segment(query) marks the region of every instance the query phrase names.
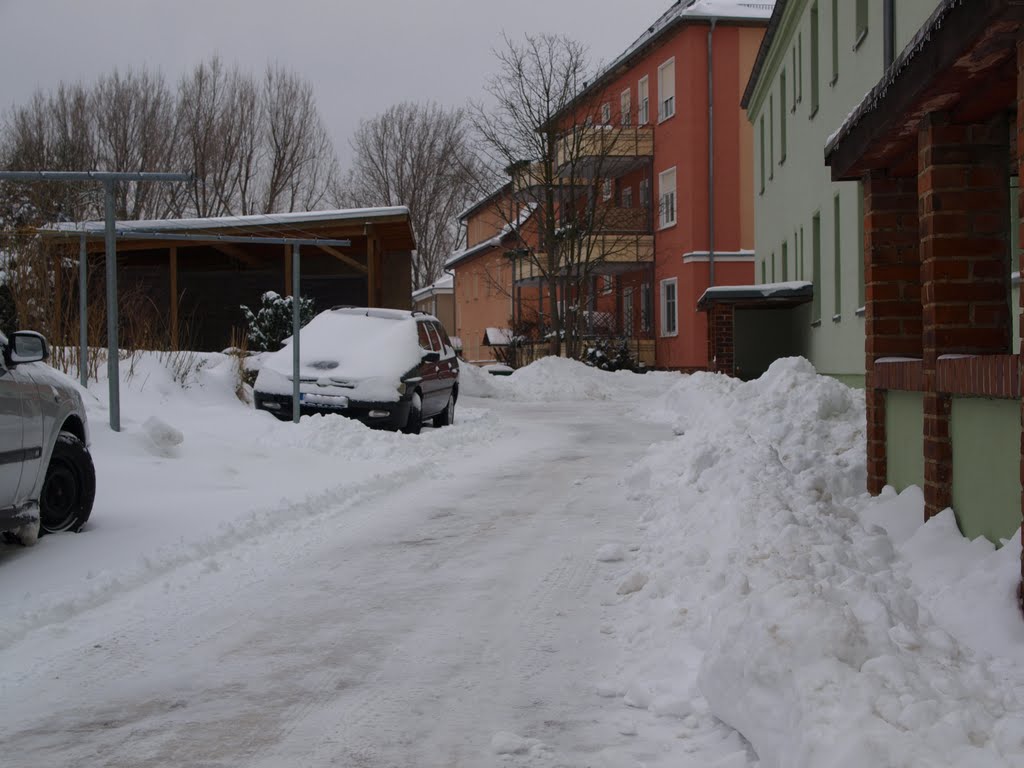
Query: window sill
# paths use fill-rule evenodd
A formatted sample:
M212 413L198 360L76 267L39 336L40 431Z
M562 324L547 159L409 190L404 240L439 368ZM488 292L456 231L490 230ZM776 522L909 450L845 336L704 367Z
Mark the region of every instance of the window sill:
M661 231L673 228L677 225L677 221L672 222L663 224L659 224L658 231Z
M672 114L663 117L659 116L657 123L659 125L673 118L677 114L673 112Z
M811 322L811 324L810 324L812 328L817 328L821 326L822 322L820 318Z
M856 52L861 46L867 37L868 35L868 29L866 26L859 34L852 48L852 51Z
M660 334L660 338L677 338L679 334L678 335L678 331L671 333L664 333Z
M855 314L856 316L861 318L865 317L866 310L866 306L862 306L855 310Z
M832 322L837 324L840 323L842 318L841 314L836 314L832 316Z
M839 78L839 73L835 73L829 82L829 86L830 88L834 88L837 83Z
M819 107L818 106L814 106L811 110L809 114L809 120L813 120L818 113L819 109Z

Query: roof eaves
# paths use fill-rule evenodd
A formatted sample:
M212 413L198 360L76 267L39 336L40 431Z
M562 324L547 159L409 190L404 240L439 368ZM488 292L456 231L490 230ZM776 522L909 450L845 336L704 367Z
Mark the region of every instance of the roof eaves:
M789 0L777 0L759 49L740 103L741 108L747 109L766 62Z

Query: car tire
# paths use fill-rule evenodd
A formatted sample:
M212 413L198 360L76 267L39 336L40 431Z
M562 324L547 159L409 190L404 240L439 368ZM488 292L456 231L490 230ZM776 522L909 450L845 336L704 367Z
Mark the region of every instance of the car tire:
M454 422L455 403L456 399L454 390L450 395L445 409L434 417L432 423L435 428L439 428L453 424Z
M78 532L89 518L93 504L96 486L94 465L86 446L78 437L68 432L61 432L58 436L46 473L40 495L40 520L39 535L65 531Z
M422 411L422 400L419 392L414 392L410 401L410 405L406 422L401 431L406 434L419 434L421 430L423 418Z

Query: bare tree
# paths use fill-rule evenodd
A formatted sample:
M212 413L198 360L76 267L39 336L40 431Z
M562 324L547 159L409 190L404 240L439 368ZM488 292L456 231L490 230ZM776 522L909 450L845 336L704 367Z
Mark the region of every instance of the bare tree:
M553 355L564 351L571 356L579 355L579 340L586 325L594 277L620 259L650 223L649 211L624 216L608 191L616 169L613 161L637 143L631 116L618 116L621 126L613 129L606 105L619 101L588 82L592 80L584 46L562 35L527 36L521 44L505 37L504 47L495 53L500 68L485 87L493 104L473 106L472 122L480 141L481 152L490 167L503 169L511 178L513 199L520 201L520 206L495 205L495 211L505 218L507 228L520 231L520 274L528 273L542 282L548 307L547 321ZM480 187L481 194L497 185L494 177Z
M455 246L458 236L456 217L474 195L477 165L464 111L428 104L405 102L393 106L374 118L362 121L350 142L354 156L354 164L347 174L341 196L346 205L357 206L408 205L417 241L417 249L413 264L413 288L418 289L430 284L440 276L445 259Z

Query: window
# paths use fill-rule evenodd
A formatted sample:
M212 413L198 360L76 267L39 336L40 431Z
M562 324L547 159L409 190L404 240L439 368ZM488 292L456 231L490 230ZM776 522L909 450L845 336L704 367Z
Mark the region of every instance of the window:
M645 74L638 82L638 125L646 125L649 121L649 99L648 78Z
M797 279L803 281L805 274L805 266L804 262L805 256L805 248L804 229L802 226L799 231L798 269L797 274Z
M788 242L783 240L781 251L781 278L782 282L788 282Z
M613 292L615 283L614 275L601 275L601 287L600 291L603 296Z
M792 83L792 102L790 108L791 111L795 111L797 100L797 49L795 44L792 49L792 53L791 70L793 74Z
M855 11L856 15L856 34L854 46L854 51L858 48L868 34L868 0L856 0L856 7Z
M760 185L760 193L764 194L765 188L765 154L766 150L765 141L765 123L763 114L760 119L760 151L759 155Z
M428 351L432 349L432 341L429 334L426 323L422 322L417 323L418 340L420 348Z
M677 279L677 277L660 281L661 295L661 335L665 337L678 335Z
M651 328L651 309L652 305L651 298L651 285L645 282L641 286L640 326L642 332L649 332Z
M763 284L767 283L766 269L767 261L762 259L761 264L761 283Z
M620 114L621 124L624 126L631 126L631 91L627 89L620 93Z
M443 353L445 349L438 330L433 323L428 323L426 324L430 339L432 351Z
M675 115L675 92L674 57L660 65L658 69L658 117L659 123Z
M639 185L639 200L641 208L645 210L649 210L651 205L650 186L649 179L642 179Z
M811 118L818 112L820 95L819 68L819 15L818 6L815 2L811 7L810 20L810 45L811 67L810 77L811 83Z
M611 107L610 103L603 103L601 107L601 116L603 125L609 125L611 122Z
M803 66L802 32L798 33L797 54L797 67L795 80L796 100L798 103L802 101Z
M786 101L787 95L786 84L787 80L785 70L782 70L780 78L780 87L779 91L780 99L780 108L779 112L780 118L780 164L785 162L787 154L787 116Z
M842 309L841 258L841 204L840 195L836 194L834 198L834 305L835 306L833 320L838 321L840 317Z
M769 95L769 179L774 179L774 173L775 157L774 153L775 143L775 124L774 95Z
M623 299L623 325L624 335L628 338L632 337L634 333L634 322L633 315L634 311L633 290L631 287L624 290Z
M605 202L611 199L613 195L613 180L609 178L605 178L602 183L602 197Z
M676 224L676 170L673 168L659 174L659 229Z
M626 186L621 189L620 194L620 206L625 209L631 209L633 206L632 186Z
M858 245L858 266L857 270L858 280L858 308L865 307L866 303L865 292L865 262L864 219L864 208L863 187L862 182L858 182L857 187L857 219ZM1014 207L1012 210L1018 210Z
M829 85L835 85L839 76L839 5L838 0L832 0L832 78Z
M771 268L770 272L771 282L774 283L776 282L776 256L775 252L772 252L771 257Z
M816 213L812 220L812 276L813 289L812 312L812 323L820 323L821 318L821 230L820 213Z

